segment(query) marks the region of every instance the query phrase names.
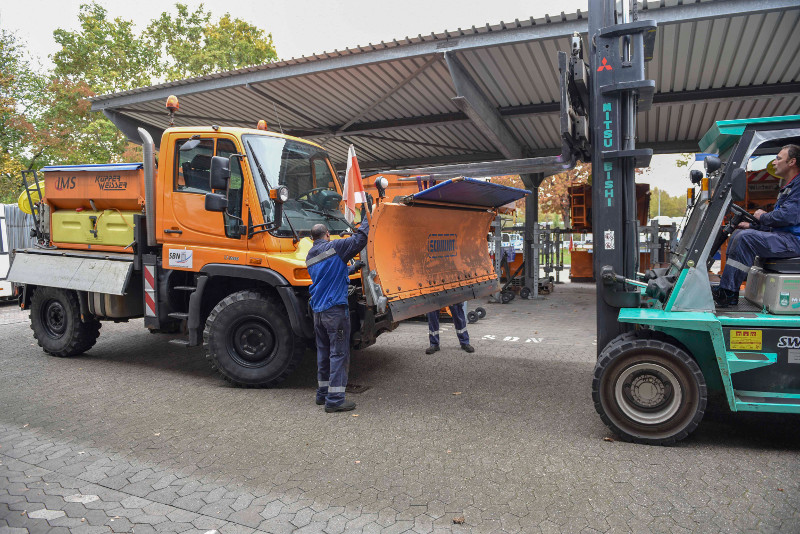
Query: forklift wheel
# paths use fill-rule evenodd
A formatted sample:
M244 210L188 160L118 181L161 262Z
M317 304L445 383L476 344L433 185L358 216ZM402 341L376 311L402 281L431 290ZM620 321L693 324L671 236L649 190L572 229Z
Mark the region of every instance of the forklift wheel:
M481 307L477 307L475 310L476 315L477 313L478 319L482 319L486 317L486 312L485 308Z
M519 295L521 299L527 299L530 297L531 291L528 287L522 287L524 288L520 289Z
M511 291L503 291L501 294L501 300L503 304L506 304L512 301L515 297L514 293Z
M470 324L475 323L479 320L479 318L478 314L474 311L470 311L469 313L468 311L467 317L468 321Z
M597 410L605 424L624 440L644 444L667 445L683 439L697 427L704 414L707 400L706 384L701 371L694 359L675 343L649 338L634 338L629 334L623 334L624 340L616 339L608 344L598 358L592 385L592 396Z

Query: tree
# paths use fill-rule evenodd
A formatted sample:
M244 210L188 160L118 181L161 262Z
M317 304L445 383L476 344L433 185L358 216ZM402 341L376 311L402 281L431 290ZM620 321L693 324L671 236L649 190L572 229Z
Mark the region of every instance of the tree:
M159 59L157 73L169 81L270 62L277 59L277 53L274 47L271 34L267 34L262 30L240 19L233 19L227 13L221 17L217 24L210 24L211 13L204 10L202 3L194 12L190 12L186 5L178 3L174 17L165 11L147 27L148 43Z
M659 214L659 197L660 199L660 213L662 216L681 217L685 215L686 211L686 203L687 199L685 195L673 197L658 188L651 189L650 206L650 213L653 217Z
M192 13L184 4L176 4L177 16L173 18L166 12L151 21L143 32L138 33L132 22L118 17L110 21L106 9L94 2L80 6L78 17L81 26L76 31L56 30L53 35L62 48L51 57L55 66L49 89L52 94L53 104L46 114L51 129L64 141L50 152L62 163L97 163L141 160L141 151L130 144L117 128L101 114L92 112L86 99L96 95L127 90L159 82L238 68L255 63L263 63L278 58L270 35L240 19L233 19L227 13L216 23L211 22L212 15L201 5Z
M569 221L570 217L570 200L568 190L569 186L590 183L591 173L591 164L579 162L573 169L552 176L545 179L540 186L539 191L539 208L542 213L551 213L559 215L562 221Z
M47 148L55 139L52 133L43 125L42 116L49 98L47 94L47 77L37 73L25 52L24 43L13 33L0 29L0 203L13 202L21 188L20 171L40 164L43 155Z

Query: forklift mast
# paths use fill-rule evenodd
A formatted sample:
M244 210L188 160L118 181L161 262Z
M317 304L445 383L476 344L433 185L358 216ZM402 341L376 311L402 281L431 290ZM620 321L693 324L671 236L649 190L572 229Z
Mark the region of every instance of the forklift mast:
M653 150L636 148L636 114L650 108L656 83L645 78L645 63L652 59L656 33L656 22L638 19L637 4L629 0L589 0L587 66L584 62L581 42L574 43L570 64L571 89L585 87L588 97L588 109L573 109L578 115L582 111L589 116L588 140L582 142L577 136L573 136L573 145L592 166L592 195L593 259L597 290L597 346L598 354L610 341L626 329L626 325L617 321L619 308L639 306L640 292L617 281L618 274L634 280L638 269L639 245L635 190L635 169L649 166Z

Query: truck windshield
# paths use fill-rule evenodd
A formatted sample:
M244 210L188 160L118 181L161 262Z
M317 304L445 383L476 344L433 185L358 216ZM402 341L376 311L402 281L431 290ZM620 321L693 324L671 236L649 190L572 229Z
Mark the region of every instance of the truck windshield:
M244 135L243 139L265 221L271 221L274 216L274 206L267 191L283 184L289 189L289 200L283 204L283 219L280 226L272 233L277 236L288 237L293 235L293 229L300 235L309 235L312 227L319 223L325 224L333 235L350 229L338 207L342 196L336 191L336 177L331 173L327 153L322 149L309 144L287 139L262 135Z

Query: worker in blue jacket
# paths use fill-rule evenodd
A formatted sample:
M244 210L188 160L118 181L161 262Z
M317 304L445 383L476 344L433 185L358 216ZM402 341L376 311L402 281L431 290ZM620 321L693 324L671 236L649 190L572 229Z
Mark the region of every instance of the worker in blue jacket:
M316 395L316 405L325 405L325 411L329 413L354 410L355 402L344 399L348 376L351 323L348 302L349 275L363 267L363 262L355 262L352 266L347 264L366 246L369 229L368 222L362 210L362 223L353 235L347 238L331 241L328 228L320 223L311 228L311 236L314 242L306 258L306 265L312 280L309 290L311 307L313 311L317 350L318 384Z
M787 181L781 188L773 210L769 213L760 209L755 211L754 216L759 223L740 222L730 239L726 255L726 264L721 278L719 287L714 293L714 300L718 307L734 306L738 303L740 286L744 282L756 256L763 258L783 258L800 256L800 178L800 146L792 144L782 147L774 161L775 175Z

